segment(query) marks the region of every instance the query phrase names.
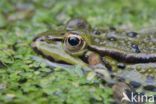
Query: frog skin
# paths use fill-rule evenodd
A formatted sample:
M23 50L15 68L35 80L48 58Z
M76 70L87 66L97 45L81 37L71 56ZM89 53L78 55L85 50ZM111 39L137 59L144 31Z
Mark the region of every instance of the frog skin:
M145 29L145 31L140 31L136 32L130 31L118 30L114 28L112 29L93 29L86 21L82 19L77 18L72 20L68 21L64 28L60 28L56 30L52 30L45 32L41 33L33 40L32 45L33 49L38 53L42 55L48 59L53 62L70 65L81 65L84 69L89 70L94 69L92 70L100 69L107 70L110 76L113 84L117 81L125 81L127 78L129 83L135 88L142 88L149 91L156 92L156 77L155 79L156 73L156 29ZM110 82L111 84L111 81L107 81ZM99 73L101 72L96 72Z

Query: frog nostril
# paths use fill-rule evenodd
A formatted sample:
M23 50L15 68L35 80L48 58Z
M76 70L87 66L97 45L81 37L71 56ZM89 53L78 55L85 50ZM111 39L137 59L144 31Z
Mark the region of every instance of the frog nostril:
M75 37L70 37L68 38L68 42L71 46L75 46L79 44L80 40L79 38Z
M130 84L132 86L135 88L139 88L141 85L141 83L135 81L131 81Z
M141 52L138 46L139 45L133 44L131 46L133 51L136 53L140 53Z

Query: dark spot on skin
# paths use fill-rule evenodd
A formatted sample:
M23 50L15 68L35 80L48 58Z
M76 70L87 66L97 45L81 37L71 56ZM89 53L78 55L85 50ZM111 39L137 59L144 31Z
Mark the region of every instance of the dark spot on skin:
M131 45L133 52L138 53L140 53L141 52L138 46L139 45L133 44Z
M119 63L118 62L117 67L121 69L125 69L126 65L123 63Z
M93 34L96 35L100 35L102 33L98 30L93 30Z
M124 82L126 80L124 78L120 77L118 79L119 82Z
M128 32L127 35L128 36L132 38L133 38L137 37L138 33L134 32Z
M141 84L135 81L131 81L129 84L135 88L139 88L141 85Z
M142 87L146 90L153 91L151 92L156 92L156 87L153 85L149 85Z

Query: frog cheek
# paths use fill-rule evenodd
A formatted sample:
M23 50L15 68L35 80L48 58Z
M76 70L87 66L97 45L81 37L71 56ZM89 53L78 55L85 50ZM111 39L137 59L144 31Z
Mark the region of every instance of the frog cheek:
M82 61L82 60L77 57L75 57L67 53L63 48L63 46L61 42L60 42L57 44L48 44L44 42L35 42L34 45L35 43L35 48L41 53L43 54L40 54L46 58L50 59L52 61L59 63L68 64L75 65L79 65L83 67L87 67L87 64Z

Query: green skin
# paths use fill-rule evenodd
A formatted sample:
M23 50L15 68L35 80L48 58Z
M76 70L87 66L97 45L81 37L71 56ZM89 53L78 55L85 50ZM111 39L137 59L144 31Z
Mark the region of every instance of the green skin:
M96 30L100 33L96 33L86 21L81 19L79 20L73 19L66 24L65 28L56 30L53 30L39 34L34 40L32 44L32 46L36 52L40 53L41 54L53 62L74 65L79 65L83 67L83 69L89 70L93 69L95 70L100 68L101 69L107 70L109 72L106 74L115 75L117 79L118 78L123 78L128 80L129 82L134 81L138 83L142 84L145 89L148 90L152 91L156 89L156 77L155 79L156 73L156 36L155 31L153 32L154 29L147 29L144 31L138 32L137 36L135 37L127 36L128 32L121 30L109 30L111 29L103 30ZM77 34L85 43L85 45L81 48L75 51L68 50L68 46L66 44L67 40L66 42L65 40L68 35L66 34ZM87 57L92 53L94 54L99 58L94 58L100 62L98 63L93 65L89 64ZM119 66L122 64L124 66ZM112 78L111 80L116 80ZM99 64L101 65L99 68Z

